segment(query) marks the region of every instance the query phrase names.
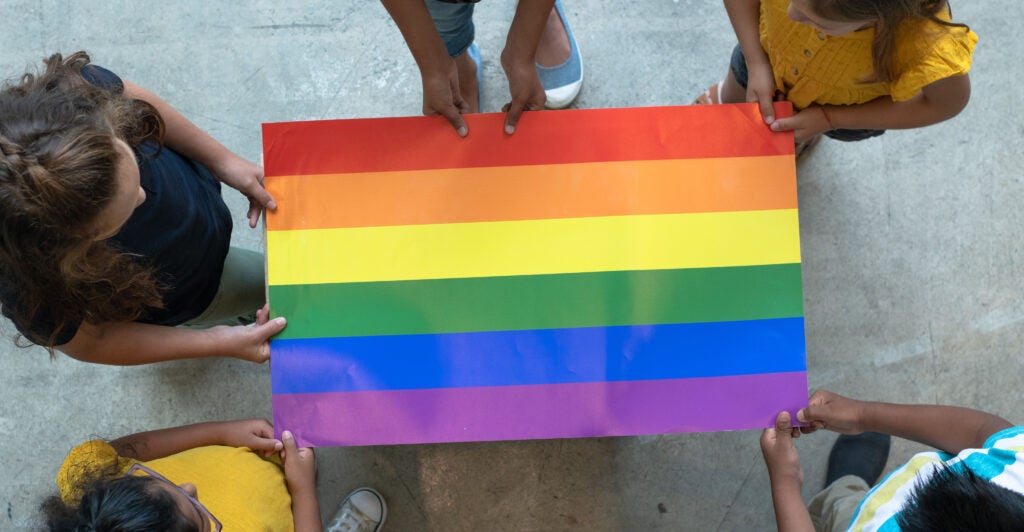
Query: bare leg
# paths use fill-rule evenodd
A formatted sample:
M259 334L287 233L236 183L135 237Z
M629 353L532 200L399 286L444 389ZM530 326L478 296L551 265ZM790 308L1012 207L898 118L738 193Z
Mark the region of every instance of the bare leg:
M720 91L722 101L719 103L742 103L746 102L746 91L738 82L733 74L731 67L727 73Z
M467 51L454 58L458 70L460 91L463 98L469 106L469 113L478 113L478 94L479 88L477 83L476 70L476 65Z
M544 67L551 67L560 65L569 59L571 52L571 47L568 36L556 9L552 8L543 32L539 41L535 59L538 64Z

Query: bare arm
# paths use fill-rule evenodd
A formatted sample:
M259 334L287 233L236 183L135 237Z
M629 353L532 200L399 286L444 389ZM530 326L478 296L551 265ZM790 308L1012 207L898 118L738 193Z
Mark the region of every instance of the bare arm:
M829 114L835 127L850 129L907 129L928 126L954 117L966 107L970 97L970 78L965 74L936 81L924 87L919 94L904 102L894 102L890 97L883 97L864 104L851 106L826 106L826 110Z
M747 102L758 102L765 122L771 124L774 120L774 108L772 104L776 89L773 70L768 56L761 45L759 24L760 18L760 0L724 0L725 7L735 32L748 67Z
M322 532L319 504L316 489L316 475L315 456L312 448L298 448L292 434L288 431L282 431L283 449L281 453L284 464L286 481L292 501L293 525L296 532Z
M437 31L425 3L421 0L380 0L400 30L420 71L423 88L423 114L428 115L443 115L461 137L468 134L468 129L461 114L469 110L468 103L463 100L458 82L458 73L454 61L448 54L443 41Z
M809 430L824 428L845 434L855 434L866 431L871 431L889 434L925 444L950 453L956 453L969 448L980 448L989 437L999 431L1013 426L1006 419L985 412L961 407L938 405L907 405L853 400L828 391L818 390L809 401L809 406L798 412L798 420L811 424Z
M534 0L526 2L519 2L506 39L506 45L501 56L501 61L509 82L511 101L502 109L507 112L505 131L508 135L514 133L522 112L528 110L542 110L546 97L535 67L536 50L550 13L554 5L554 0Z
M266 319L266 306L258 314L257 324L250 326L219 326L206 329L192 329L131 322L109 322L98 324L82 323L74 337L66 344L57 346L57 349L74 358L86 362L114 365L136 365L180 359L216 357L231 357L261 363L269 358L269 338L283 329L286 323L284 318Z
M784 411L777 416L774 428L764 429L760 441L761 450L769 473L772 497L779 532L802 531L813 531L813 526L807 509L802 498L801 491L803 476L798 454L793 442L794 432L789 413Z
M123 80L125 94L129 97L147 102L156 108L165 124L165 144L185 156L202 164L211 170L219 180L244 194L250 201L250 206L247 216L251 228L256 226L262 208L276 210L276 203L263 186L263 168L236 155L191 122L165 101L147 89Z
M771 126L776 131L793 130L798 142L830 129L826 115L832 120L831 127L846 129L904 129L928 126L951 118L963 110L970 98L970 79L966 74L943 79L925 86L919 94L904 102L895 102L889 97L881 97L863 104L844 106L813 106L803 110L789 118L779 120Z
M110 443L119 456L145 461L161 458L194 448L212 445L225 445L235 447L246 447L265 454L276 452L282 448L282 443L273 438L273 429L267 421L260 419L223 422L210 422L143 432L116 439Z

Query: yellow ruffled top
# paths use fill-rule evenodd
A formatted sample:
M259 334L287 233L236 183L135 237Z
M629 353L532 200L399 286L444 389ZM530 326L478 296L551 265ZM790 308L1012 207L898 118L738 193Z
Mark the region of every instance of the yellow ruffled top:
M813 104L848 105L864 103L882 96L889 96L895 101L905 101L915 96L923 87L941 79L967 73L970 69L973 51L978 38L974 32L961 27L945 26L929 20L912 20L904 22L896 34L896 79L891 82L863 82L874 77L871 51L874 30L869 28L840 36L829 36L803 24L792 21L786 14L789 0L761 0L760 41L771 62L777 87L798 110ZM950 21L948 10L938 18Z
M167 457L142 463L176 484L189 482L196 486L199 500L222 524L224 532L239 531L294 531L291 500L279 460L268 460L246 448L237 448L222 446L207 446L189 450ZM82 495L81 488L91 480L101 476L122 476L136 460L119 457L113 447L101 440L94 440L79 445L71 451L61 466L56 479L62 500L68 504L77 504Z

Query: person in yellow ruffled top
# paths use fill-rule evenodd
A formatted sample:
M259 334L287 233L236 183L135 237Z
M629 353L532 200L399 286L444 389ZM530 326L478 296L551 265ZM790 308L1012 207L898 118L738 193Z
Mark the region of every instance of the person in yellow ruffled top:
M290 432L282 431L282 440L275 439L271 424L261 419L203 423L133 434L112 441L92 440L75 447L64 461L56 478L60 494L44 500L41 509L49 531L116 530L124 532L157 530L176 531L248 531L321 532L322 527L315 483L315 458L311 448L299 448ZM329 532L373 532L381 530L386 514L386 506L380 494L369 488L359 488L345 498L337 514L325 529Z
M794 131L798 152L815 144L822 134L843 141L861 140L879 135L888 129L904 129L928 126L956 116L966 105L970 95L969 71L977 36L965 25L952 22L947 0L723 0L738 39L726 77L697 98L696 103L727 103L758 102L765 122L775 131ZM775 118L771 101L780 99L793 102L793 117Z

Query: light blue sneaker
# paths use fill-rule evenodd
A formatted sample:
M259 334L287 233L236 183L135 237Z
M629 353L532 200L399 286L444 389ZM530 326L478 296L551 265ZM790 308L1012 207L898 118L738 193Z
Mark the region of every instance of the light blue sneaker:
M467 52L476 65L476 74L478 85L478 112L482 112L482 90L483 86L482 81L482 63L480 53L477 45L473 41L468 48Z
M581 55L563 8L561 0L556 0L555 7L567 34L571 48L570 56L564 63L551 67L545 67L535 63L540 80L545 90L547 100L544 106L550 109L559 109L568 106L576 98L582 87L583 75L583 68Z

